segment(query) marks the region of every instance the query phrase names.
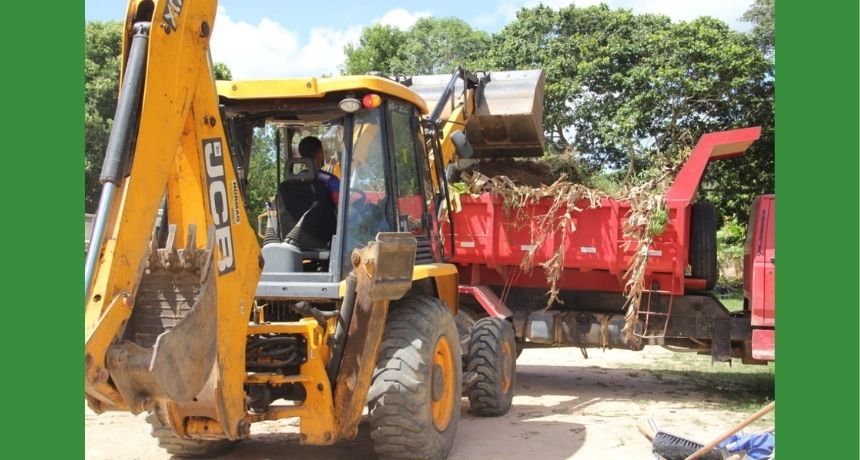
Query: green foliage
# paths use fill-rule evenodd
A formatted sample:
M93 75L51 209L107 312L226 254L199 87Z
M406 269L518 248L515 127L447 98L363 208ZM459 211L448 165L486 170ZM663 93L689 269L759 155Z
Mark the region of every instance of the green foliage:
M118 91L118 75L120 66L121 40L123 24L117 21L100 22L100 20L86 23L85 34L85 207L87 212L94 212L99 198L100 185L98 181L117 102L116 96Z
M85 211L93 213L97 208L101 187L99 180L103 161L117 104L123 28L123 23L116 21L91 21L86 23L85 32ZM232 79L230 70L224 63L215 63L213 71L218 79Z
M450 73L459 66L470 67L479 57L489 44L490 38L486 32L474 30L465 22L455 18L421 18L409 29L398 51L393 70L398 73L417 74L433 74Z
M350 44L345 47L346 60L341 72L345 74L364 74L370 71L379 71L384 75L405 74L409 75L449 73L459 66L473 67L490 43L490 37L486 32L475 30L462 20L454 18L429 18L420 18L410 29L403 31L391 26L375 25L363 29L358 46Z
M719 280L721 285L736 285L740 284L743 274L743 262L746 228L744 224L739 224L734 217L728 217L724 219L723 225L717 232L717 255L719 274Z
M254 130L248 174L247 195L246 209L252 222L256 221L257 216L266 211L265 202L271 200L277 190L278 182L276 175L276 154L274 140L274 130L270 128L258 128Z
M754 23L754 27L751 33L756 44L762 51L768 54L773 54L775 43L774 25L775 7L775 0L756 0L744 14L741 19L746 22Z
M213 74L217 80L232 80L232 74L228 66L224 63L217 62L213 64Z
M392 26L375 24L363 30L357 46L350 43L345 48L346 59L341 72L346 75L360 75L372 71L378 71L385 75L394 75L393 65L399 49L403 41L405 33Z
M708 197L727 215L737 215L743 220L752 196L773 191L773 95L772 62L758 49L750 36L733 31L722 21L706 17L673 24L668 17L648 14L637 15L626 9L611 9L605 5L583 8L570 6L557 10L544 6L520 9L516 19L496 35L483 63L491 69L543 68L546 73L544 124L551 153L573 149L586 175L604 175L623 170L636 174L642 170L654 168L662 157L673 156L689 147L704 133L761 124L764 134L746 158L719 163L712 167L706 182L714 187Z

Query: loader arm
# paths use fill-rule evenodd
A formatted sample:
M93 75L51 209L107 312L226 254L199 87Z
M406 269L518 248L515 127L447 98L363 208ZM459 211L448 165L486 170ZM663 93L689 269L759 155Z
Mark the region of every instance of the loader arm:
M85 393L90 406L94 411L129 410L135 413L159 406L171 416L183 411L182 403L194 403L191 415L220 421L215 430L234 440L247 431L243 399L226 395L241 395L244 378L244 339L260 272L259 249L255 233L248 222L222 124L208 50L218 2L212 0L133 0L129 4L125 29L123 83L119 105L136 107L127 123L115 123L111 138L114 147L114 174L102 174L106 189L115 189L115 193L103 193L100 205L103 239L91 242L90 255L94 261L85 302ZM167 200L169 230L165 247L159 248L152 228L163 197ZM128 68L143 59L141 92L127 91L126 81L134 77Z
M455 154L461 158L477 158L533 157L542 155L544 143L543 126L543 100L545 77L542 70L497 71L472 73L460 68L450 75L419 75L411 78L411 88L423 98L432 109L429 119L437 125L443 167L455 160ZM454 133L464 133L457 140Z

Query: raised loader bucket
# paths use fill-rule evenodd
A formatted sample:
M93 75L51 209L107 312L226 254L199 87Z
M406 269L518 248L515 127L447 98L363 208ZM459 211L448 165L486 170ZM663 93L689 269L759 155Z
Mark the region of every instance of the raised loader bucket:
M528 157L541 156L543 152L544 137L543 124L543 103L545 76L541 69L536 70L491 72L482 93L478 93L476 114L468 119L465 132L474 152L473 158ZM413 76L411 89L420 95L431 109L437 105L451 79L450 75ZM462 94L463 81L459 80L455 89L455 97ZM447 100L442 115L445 119L451 108L451 102Z

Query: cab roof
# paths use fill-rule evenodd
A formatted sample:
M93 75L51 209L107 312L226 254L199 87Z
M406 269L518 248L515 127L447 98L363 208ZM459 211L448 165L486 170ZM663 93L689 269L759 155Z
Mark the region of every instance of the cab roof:
M238 100L271 99L321 98L333 93L347 93L351 92L362 93L373 92L395 97L406 101L416 106L423 115L428 113L426 102L416 93L400 83L389 79L376 76L363 75L361 76L345 76L322 78L303 78L268 80L216 81L216 85L219 96L230 99Z

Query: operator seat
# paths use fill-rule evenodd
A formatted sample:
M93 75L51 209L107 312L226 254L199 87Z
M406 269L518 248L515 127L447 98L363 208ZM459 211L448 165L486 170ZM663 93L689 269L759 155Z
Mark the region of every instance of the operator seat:
M276 200L282 240L299 248L304 252L328 252L332 238L336 231L336 207L325 183L317 177L317 171L312 158L291 158L286 161L286 173L283 181L279 186Z

